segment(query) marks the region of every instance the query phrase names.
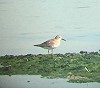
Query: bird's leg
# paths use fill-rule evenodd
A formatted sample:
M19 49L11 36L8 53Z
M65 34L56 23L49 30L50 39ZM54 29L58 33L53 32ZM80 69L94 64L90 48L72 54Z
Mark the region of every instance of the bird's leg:
M49 48L48 50L48 55L49 53Z
M53 56L53 49L51 51Z
M51 58L53 58L53 48L51 51Z

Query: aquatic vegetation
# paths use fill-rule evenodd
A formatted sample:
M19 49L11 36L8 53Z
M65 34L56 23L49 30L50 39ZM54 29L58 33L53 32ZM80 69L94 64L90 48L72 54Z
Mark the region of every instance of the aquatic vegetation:
M87 54L71 53L67 53L65 54L54 54L53 56L51 55L41 55L43 54L35 55L30 54L26 55L22 55L16 56L10 55L0 56L0 75L14 75L21 74L38 75L42 75L43 77L52 78L60 77L63 78L68 78L69 76L69 82L100 82L100 54L91 54L85 53ZM70 73L72 74L69 74Z

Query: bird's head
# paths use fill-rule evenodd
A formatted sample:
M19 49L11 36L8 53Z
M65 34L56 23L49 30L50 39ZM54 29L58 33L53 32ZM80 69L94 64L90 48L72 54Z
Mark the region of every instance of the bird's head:
M60 36L60 35L58 35L54 38L57 39L67 41Z

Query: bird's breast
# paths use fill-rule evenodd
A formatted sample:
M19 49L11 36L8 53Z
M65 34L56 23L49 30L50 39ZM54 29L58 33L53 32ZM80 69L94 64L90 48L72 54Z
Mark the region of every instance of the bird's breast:
M54 41L53 47L55 48L59 46L60 45L60 41Z

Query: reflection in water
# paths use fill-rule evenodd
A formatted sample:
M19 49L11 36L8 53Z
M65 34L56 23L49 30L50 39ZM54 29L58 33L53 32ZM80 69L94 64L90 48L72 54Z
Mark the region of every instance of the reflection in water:
M41 78L41 76L39 75L13 75L11 76L3 75L1 76L0 77L0 88L99 88L100 87L100 83L80 83L82 84L78 83L70 83L66 82L69 80L65 79L57 78L59 79L53 79Z

